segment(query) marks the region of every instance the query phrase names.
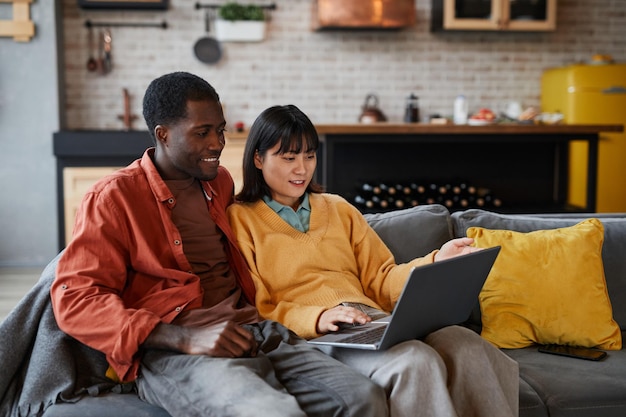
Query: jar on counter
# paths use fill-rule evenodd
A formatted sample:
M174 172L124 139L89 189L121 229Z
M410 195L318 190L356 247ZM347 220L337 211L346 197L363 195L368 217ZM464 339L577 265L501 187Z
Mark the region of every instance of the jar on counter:
M468 103L464 95L458 95L455 100L454 103L453 116L453 120L454 124L467 124L468 116Z
M419 112L418 97L414 94L412 92L408 98L407 96L405 110L404 121L408 123L415 123L419 122Z

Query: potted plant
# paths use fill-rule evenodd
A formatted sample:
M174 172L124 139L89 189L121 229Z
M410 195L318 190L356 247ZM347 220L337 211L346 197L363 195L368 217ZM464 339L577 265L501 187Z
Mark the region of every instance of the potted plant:
M262 41L265 37L265 32L266 24L264 11L260 6L254 5L245 5L235 2L229 2L219 7L218 12L218 17L215 22L216 36L218 40L223 41L246 42L255 42Z

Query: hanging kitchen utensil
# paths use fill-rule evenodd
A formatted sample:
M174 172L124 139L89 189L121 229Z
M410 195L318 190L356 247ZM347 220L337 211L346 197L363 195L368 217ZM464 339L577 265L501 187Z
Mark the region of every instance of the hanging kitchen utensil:
M102 33L102 63L101 70L103 74L108 74L112 69L112 38L111 33L109 29L105 29Z
M89 55L86 67L89 72L95 72L98 68L98 63L94 56L94 47L93 30L90 24L88 27L88 53Z
M383 113L378 107L378 97L373 94L368 94L366 97L365 102L362 108L362 113L359 118L360 123L370 123L383 122L387 120L386 116Z
M220 44L216 39L211 36L210 22L211 18L208 9L205 13L205 29L208 35L199 39L194 46L194 51L195 55L201 62L209 64L216 64L221 58L222 52Z

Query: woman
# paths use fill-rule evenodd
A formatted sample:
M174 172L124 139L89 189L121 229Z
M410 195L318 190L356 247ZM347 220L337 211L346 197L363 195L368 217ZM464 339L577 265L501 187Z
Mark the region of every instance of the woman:
M256 304L261 316L281 322L306 339L337 330L341 324L367 323L378 311L391 312L412 267L471 252L473 240L468 238L453 239L426 256L404 264L396 264L392 254L358 210L341 197L323 193L313 179L319 142L317 132L308 117L294 105L271 107L263 112L252 125L244 151L242 191L236 196L240 203L229 206L228 215L242 253L246 258L256 286ZM401 343L385 351L375 352L335 348L327 352L363 373L385 388L388 396L391 416L518 416L518 364L473 332L459 326L451 326L430 334L422 341L414 340Z

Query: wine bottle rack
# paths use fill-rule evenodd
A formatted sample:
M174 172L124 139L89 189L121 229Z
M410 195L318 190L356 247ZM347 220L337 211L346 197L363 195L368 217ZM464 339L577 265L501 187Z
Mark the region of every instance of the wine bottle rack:
M328 192L338 194L350 201L355 201L355 184L363 180L386 181L396 179L408 182L420 179L432 179L453 183L460 179L467 180L477 187L490 189L504 204L493 211L504 213L595 212L598 131L603 131L604 127L583 125L561 126L436 126L406 123L401 125L383 124L370 125L316 126L324 135L318 165L321 183ZM586 193L587 199L584 208L568 204L569 170L569 144L573 141L585 141L588 145L588 155Z
M488 188L473 185L466 181L451 182L447 181L419 180L420 181L386 182L364 181L355 185L354 196L351 202L363 212L375 212L395 210L430 204L440 204L445 206L451 211L463 210L471 208L481 208L488 209L499 208L503 206L503 201Z

